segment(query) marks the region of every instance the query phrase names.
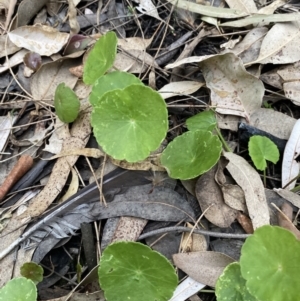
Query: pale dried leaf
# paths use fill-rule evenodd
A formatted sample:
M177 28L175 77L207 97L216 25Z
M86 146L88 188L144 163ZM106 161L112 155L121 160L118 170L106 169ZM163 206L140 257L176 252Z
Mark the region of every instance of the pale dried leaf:
M64 57L53 62L47 63L41 66L41 68L36 72L32 78L31 83L31 91L34 99L37 100L42 100L42 101L53 105L54 94L58 84L63 83L67 86L73 89L77 82L78 78L69 72L69 68L79 65L79 60L75 58L68 57ZM78 54L76 52L76 57Z
M79 149L68 149L59 153L60 154L55 155L48 159L49 160L51 160L67 156L83 156L95 158L99 158L104 156L106 154L99 149L93 148L81 148Z
M260 46L264 37L268 31L268 27L258 27L249 31L245 36L241 42L236 45L233 49L229 50L225 50L220 53L224 53L230 52L234 53L236 56L240 56L244 63L255 60L258 57L260 49ZM247 60L245 60L245 57L247 57Z
M218 168L214 167L199 178L196 184L196 196L198 200L199 204L204 215L210 222L219 227L226 228L230 226L236 218L238 212L224 203L222 192L220 188L216 182L214 177L217 169Z
M270 15L274 13L276 9L284 5L289 1L286 0L276 0L274 1L268 5L261 8L258 12L259 14L263 14Z
M275 23L299 21L299 14L297 13L290 13L288 14L278 14L270 15L254 14L251 16L235 21L225 22L226 23L219 24L219 26L234 27L243 27L248 26L254 24L259 24L259 26L264 26L268 25L273 22Z
M72 293L58 298L54 298L48 301L65 301L68 297L68 301L87 301L87 297L88 299L88 301L105 301L104 292L102 291L98 291L93 293L89 292L87 295L87 293L83 293L73 292Z
M270 63L275 64L282 64L293 63L300 60L299 46L300 44L300 34L299 27L298 23L293 23L278 23L273 26L269 31L265 37L262 43L260 53L258 57L254 62L250 62L249 64L258 63L258 62L264 64Z
M233 9L223 8L219 7L209 6L199 4L188 1L182 0L166 0L170 3L179 8L188 10L197 13L201 15L218 18L224 18L226 19L242 17L247 15L247 13Z
M137 10L142 13L155 18L163 22L164 22L159 16L156 6L153 4L151 0L133 0L138 3L139 3L139 6L136 7Z
M32 218L40 215L47 209L60 193L64 187L68 177L70 171L72 167L76 162L79 156L74 155L74 156L63 157L58 159L54 166L51 174L49 180L44 188L39 194L38 196L33 199L29 206L27 210L22 216L28 216ZM89 119L91 114L86 112L81 112L79 116L73 124L71 131L71 136L64 139L62 151L66 151L72 149L84 148L88 140L91 130Z
M202 251L206 251L208 248L208 244L206 239L204 235L195 234L187 232L186 232L182 234L182 238L180 246L180 252L183 253L193 252ZM195 227L192 224L187 222L186 225L188 228L192 229Z
M68 137L70 137L69 126L69 125L63 122L58 118L57 118L55 122L55 129L48 142L43 150L51 153L56 154L60 153L62 148L64 139Z
M117 70L124 71L131 73L142 73L149 69L149 65L151 68L152 66L157 67L158 67L157 63L156 63L154 58L149 54L143 51L132 49L128 51L128 54L122 53L118 53L114 62L114 66Z
M164 86L158 91L163 98L166 99L174 96L181 95L189 95L195 92L203 86L206 84L204 83L192 81L181 81L179 82L174 82L167 84Z
M8 33L10 40L19 47L21 47L40 54L42 56L49 56L60 51L67 42L69 38L69 34L60 32L53 28L48 26L42 25L44 26L26 26L20 27Z
M299 175L300 167L297 157L300 155L300 120L298 119L294 126L284 151L282 165L282 187L284 187L293 179ZM295 180L289 184L286 188L286 189L290 190L294 188L296 183L296 180Z
M184 301L198 292L207 285L198 282L190 277L188 277L180 283L177 287L173 294L172 298L168 301Z
M149 39L145 39L138 37L131 37L133 38L119 39L118 40L118 46L119 46L123 49L128 51L132 49L143 51L145 51L150 44L152 43L153 37Z
M5 56L6 54L9 55L14 53L21 49L17 46L13 43L10 40L7 36L8 35L1 35L0 38L0 58ZM5 44L6 42L7 39L7 44Z
M8 62L6 59L5 63L0 66L0 74L15 66L18 65L23 62L23 59L26 54L28 51L24 49L23 49L16 53L8 59Z
M231 9L235 9L243 12L248 15L251 14L255 13L257 12L257 8L254 1L252 0L226 0L226 2Z
M235 261L230 257L221 253L210 251L204 252L197 252L174 254L173 259L175 265L193 279L201 283L214 287L218 278L221 274L226 266Z
M74 168L71 168L72 178L72 179L67 191L59 201L58 203L64 202L65 201L77 192L79 187L79 179L77 174Z
M18 118L17 116L11 116L8 112L7 116L0 116L0 129L1 127L0 136L0 152L2 152L6 144L11 131L11 127L13 126L15 122Z
M77 34L80 30L80 26L77 20L77 14L76 5L74 0L68 0L69 5L68 10L68 14L70 29L71 29L70 32L71 35Z
M261 179L259 175L253 167L243 158L233 153L226 152L224 155L229 161L228 165L226 167L229 172L239 186L243 189L250 218L253 224L254 230L261 226L269 224L269 212L264 187Z
M222 55L218 55L201 62L200 64L207 86L211 91L211 96L212 106L216 107L216 112L223 114L237 115L246 118L248 121L250 118L250 114L261 107L263 95L264 95L264 87L261 81L246 71L240 59L233 54L229 53Z
M112 239L111 244L112 242L121 241L136 241L141 234L148 221L148 220L140 218L134 217L121 217L119 220Z
M280 188L278 189L273 189L277 194L291 203L295 206L300 209L300 196L297 194L293 192L286 189L282 189Z
M227 129L236 132L238 131L238 124L241 122L246 122L244 118L238 116L230 115L224 115L216 114L218 126L221 129ZM251 122L251 119L250 120Z
M273 110L264 108L260 108L251 114L250 119L250 125L251 125L259 129L267 132L279 138L283 139L288 140L291 134L293 128L297 120L283 113Z

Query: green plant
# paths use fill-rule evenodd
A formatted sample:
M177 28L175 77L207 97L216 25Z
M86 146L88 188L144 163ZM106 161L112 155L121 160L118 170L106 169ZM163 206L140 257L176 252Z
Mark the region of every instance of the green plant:
M173 267L167 259L159 253L140 243L123 241L112 244L105 249L100 260L100 266L98 271L100 286L103 290L107 301L121 301L125 300L138 301L142 300L147 301L166 301L170 299L177 285L178 281L177 276Z
M266 160L270 161L275 164L278 162L280 156L279 151L277 147L269 138L261 136L254 136L250 138L248 146L249 152L249 154L256 168L264 172L264 184L266 187L266 169L267 165Z
M18 277L20 278L15 278L9 281L5 286L0 289L0 301L36 301L37 299L37 291L36 286L33 281L24 277Z
M42 281L43 279L43 275L44 271L42 267L39 265L33 262L26 262L28 263L24 263L20 269L20 274L24 277L31 280L36 284Z
M217 301L231 300L248 301L260 300L258 301L293 301L299 299L299 290L298 286L300 275L300 243L291 232L282 228L275 226L264 226L257 229L245 242L242 248L241 253L240 264L236 263L227 267L217 281L216 289ZM234 300L233 296L237 297Z
M106 153L116 159L131 162L141 161L147 158L151 152L156 150L165 138L168 128L168 115L166 103L159 93L146 86L134 75L124 72L117 71L109 72L113 65L116 54L117 44L117 39L114 33L110 32L99 39L89 53L85 62L83 79L85 83L93 85L89 100L92 106L91 124L97 141ZM218 129L214 112L209 110L198 114L186 121L189 132L177 137L166 147L161 156L161 162L172 178L189 179L198 176L212 168L219 160L222 147L222 142L227 151L229 149ZM56 106L58 114L62 115Z

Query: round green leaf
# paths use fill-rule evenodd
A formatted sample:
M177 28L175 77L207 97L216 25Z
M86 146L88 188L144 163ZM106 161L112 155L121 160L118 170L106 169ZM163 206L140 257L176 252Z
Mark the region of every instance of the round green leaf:
M266 160L270 161L275 164L278 162L279 158L279 151L277 147L269 138L261 136L254 136L250 138L248 146L250 156L256 168L263 171L267 166Z
M103 253L100 262L100 266L98 270L100 286L103 290L107 301L122 301L126 300L135 301L161 301L170 299L177 285L178 280L175 271L173 267L167 259L159 253L140 243L132 242L117 242L107 247Z
M159 94L150 88L139 84L134 84L122 90L115 90L105 93L98 105L94 107L91 118L91 123L94 129L94 134L98 142L106 153L119 160L125 159L129 162L134 162L142 160L148 157L151 152L157 149L165 137L168 127L167 111L165 102Z
M27 278L31 280L36 284L42 281L43 279L43 272L44 274L43 268L39 265L33 262L29 262L23 264L20 269L20 272L22 276Z
M57 115L60 120L66 123L70 123L74 121L77 117L79 113L80 107L80 102L74 91L67 86L66 87L64 83L62 83L57 86L55 93L54 102L55 109Z
M123 89L133 84L143 84L137 77L131 74L126 72L115 71L108 74L104 75L97 79L94 85L93 86L92 91L89 98L90 103L94 106L98 103L101 98L106 92L118 89Z
M196 116L191 117L186 120L187 128L191 131L199 130L203 130L212 131L215 127L217 123L216 119L215 114L214 112L210 110L211 111L204 111L195 115Z
M209 170L218 162L222 148L222 145L218 137L207 131L198 130L196 131L187 132L182 135L175 138L166 148L163 152L161 158L161 163L167 170L171 178L173 178L185 180L197 177Z
M113 65L115 59L117 48L117 35L113 32L108 32L98 40L95 44L93 48L90 52L84 64L83 76L83 80L85 84L93 85L96 80L107 72Z
M29 279L23 278L25 277L21 277L19 278L15 278L9 281L4 287L0 289L0 301L36 301L37 299L37 290L35 284Z
M236 262L230 264L226 267L221 275L218 279L216 285L216 289L215 291L218 301L257 301L257 299L250 294L246 287L246 280L242 277L240 269L240 264Z
M300 262L300 243L292 233L280 227L264 226L257 229L245 242L242 248L240 261L242 277L246 279L246 284L249 292L259 300L268 301L290 301L299 300Z

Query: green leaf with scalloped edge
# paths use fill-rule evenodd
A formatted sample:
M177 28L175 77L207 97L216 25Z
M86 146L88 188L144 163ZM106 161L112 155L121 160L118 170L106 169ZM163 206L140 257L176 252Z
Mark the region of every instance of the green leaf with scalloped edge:
M77 117L79 113L80 109L80 102L77 96L74 91L63 83L60 83L57 87L55 93L54 100L54 104L56 112L57 115L60 120L66 123L70 123L74 121Z
M34 283L29 279L22 277L18 277L20 278L15 278L9 281L5 286L0 289L0 301L36 301L37 299L37 289Z
M90 103L94 106L97 105L98 102L106 92L118 89L123 89L133 84L143 84L140 79L130 73L118 71L115 71L104 75L97 79L93 86L89 99Z
M172 296L178 282L177 276L173 267L169 261L163 255L140 243L134 242L126 242L122 241L111 244L105 249L101 257L98 271L100 287L104 290L105 297L107 301L122 301L126 300L135 301L168 301Z
M210 111L204 111L195 115L191 117L186 120L187 128L191 131L199 130L203 130L212 131L215 127L217 123L216 119L215 114L213 111L209 110Z
M20 269L20 274L24 277L31 280L36 284L42 281L43 279L43 275L44 271L42 267L39 265L33 262L27 262L22 265Z
M240 269L240 264L236 262L230 264L226 267L221 275L217 280L215 293L218 301L258 301L255 297L251 295L246 287L246 280L242 277Z
M279 227L266 225L257 229L252 236L248 237L242 248L240 261L242 277L246 280L246 285L250 293L258 299L264 301L292 301L299 300L300 259L300 241L296 239L295 235L289 231Z
M129 162L136 162L144 159L148 157L151 151L156 150L164 139L166 135L168 127L168 116L165 102L161 96L155 91L150 88L140 84L133 84L124 89L110 91L104 94L97 106L94 107L91 117L91 122L96 139L99 144L107 154L118 160L125 160Z
M117 48L117 35L113 32L108 32L99 39L95 44L92 49L89 53L87 58L84 64L83 76L83 80L85 84L90 85L94 84L96 80L107 72L113 65L116 56Z
M222 146L220 139L208 131L198 130L184 133L183 135L177 137L171 142L168 145L161 155L161 163L166 169L171 178L185 180L194 178L210 170L218 161L220 157Z
M250 156L256 168L263 171L267 166L266 160L270 161L275 164L278 162L280 156L279 151L277 147L269 138L261 136L252 136L249 141L248 145L249 151Z

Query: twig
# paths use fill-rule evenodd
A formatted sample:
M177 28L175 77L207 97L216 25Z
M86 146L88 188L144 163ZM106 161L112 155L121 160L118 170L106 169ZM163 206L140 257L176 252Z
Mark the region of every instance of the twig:
M180 226L175 226L173 227L168 227L155 230L149 232L141 235L138 239L138 240L142 240L149 237L160 234L170 232L189 232L193 231L194 234L201 234L214 237L224 238L245 239L252 235L247 234L243 234L225 233L220 233L206 230L194 229L186 227Z
M33 164L33 160L31 156L27 155L22 155L7 177L4 182L1 186L0 189L0 200L1 200L5 197L7 193L14 184L31 168Z

